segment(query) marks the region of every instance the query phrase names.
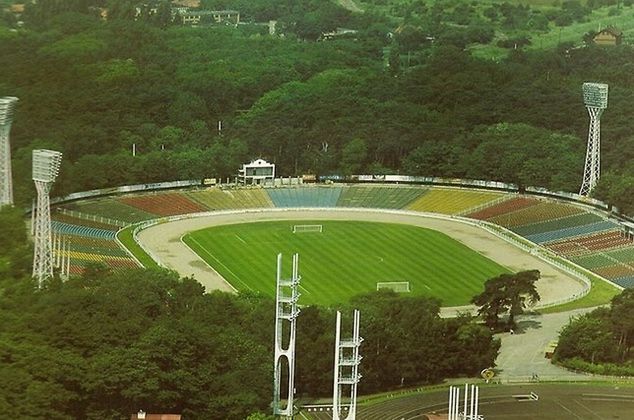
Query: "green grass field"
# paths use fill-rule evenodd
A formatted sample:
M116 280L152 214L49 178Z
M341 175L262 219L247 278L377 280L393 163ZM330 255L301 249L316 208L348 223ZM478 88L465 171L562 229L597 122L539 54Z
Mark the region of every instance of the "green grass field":
M343 221L282 221L219 226L190 233L182 239L237 289L258 291L274 297L275 289L276 255L281 252L284 256L284 276L290 275L292 253L300 253L300 272L302 276L300 304L317 304L326 305L345 302L354 295L376 290L376 282L409 281L412 295L426 295L438 297L445 306L463 305L480 292L485 281L508 270L440 232L407 225ZM292 229L293 224L322 224L323 232L293 234Z

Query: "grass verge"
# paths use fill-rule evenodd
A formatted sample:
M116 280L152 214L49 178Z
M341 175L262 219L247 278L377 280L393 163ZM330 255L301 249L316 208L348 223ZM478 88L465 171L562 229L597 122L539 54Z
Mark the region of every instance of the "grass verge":
M159 266L143 249L134 239L133 234L136 225L129 225L129 226L121 230L116 234L119 240L137 259L145 268L159 268Z
M599 279L591 279L591 290L587 295L575 301L552 307L539 310L538 312L545 314L563 312L577 309L593 307L608 304L612 298L620 293L620 290L604 281Z

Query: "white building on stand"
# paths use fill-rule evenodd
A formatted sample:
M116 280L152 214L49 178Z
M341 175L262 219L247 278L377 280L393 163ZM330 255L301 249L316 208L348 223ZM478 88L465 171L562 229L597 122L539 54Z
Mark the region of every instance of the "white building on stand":
M244 185L258 185L271 184L274 182L275 174L275 164L272 164L262 159L258 159L246 164L245 163L239 171L239 176L240 182Z

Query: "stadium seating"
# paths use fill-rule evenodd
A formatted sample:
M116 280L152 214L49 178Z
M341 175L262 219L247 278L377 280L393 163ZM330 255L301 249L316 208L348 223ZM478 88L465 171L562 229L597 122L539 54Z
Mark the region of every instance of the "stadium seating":
M441 188L434 188L409 204L406 208L413 211L432 212L455 215L472 208L500 198L504 193L478 191L472 190Z
M598 222L547 232L526 236L526 239L538 244L559 240L563 238L570 237L614 229L618 227L617 223L605 220Z
M515 211L536 205L540 202L538 199L523 197L519 196L493 205L472 213L465 215L468 217L481 220L485 220Z
M622 277L611 279L610 280L622 287L627 288L634 288L634 276L624 276L626 277Z
M68 224L73 224L82 225L88 227L92 227L98 229L115 231L119 230L120 226L93 220L85 219L80 218L57 212L52 212L52 220Z
M411 202L419 197L428 190L420 187L378 186L353 185L348 187L343 188L337 204L338 207L367 208L401 209L407 206Z
M93 200L82 201L75 203L64 204L62 207L86 214L96 215L131 223L152 219L156 217L156 214L149 213L123 203L112 197L106 197Z
M541 233L542 233L585 225L602 221L601 217L591 213L582 213L553 220L544 221L527 225L510 228L516 233L522 236L527 237Z
M309 187L302 187L280 188L271 189L267 190L269 196L275 207L288 208L296 207L299 208L322 207L335 207L342 191L342 187L331 187L311 186Z
M186 193L187 197L200 204L207 210L211 211L216 210L243 209L244 208L268 208L273 206L272 202L264 190L260 189L228 189L224 190L216 187L203 190Z
M634 264L634 247L628 247L626 248L618 249L605 252L605 254L621 262L629 264Z
M622 264L615 264L617 265L605 266L593 270L598 274L606 278L619 278L623 277L634 276L634 267L628 265Z
M583 267L593 271L598 268L613 265L615 264L615 261L602 253L597 253L593 254L575 257L571 257L570 260Z
M113 236L104 237L95 235L95 229L85 226L62 224L59 222L53 224L54 236L55 240L53 245L55 249L61 244L65 249L67 246L68 251L63 251L63 255L70 255L70 270L71 274L81 274L87 265L93 263L103 263L111 269L116 270L139 267L136 261L128 255L126 251L121 248L115 240ZM113 231L105 231L109 232L114 235Z
M63 235L73 235L89 237L93 238L114 239L116 235L116 232L111 230L99 229L93 227L80 225L70 224L54 220L50 223L53 231Z
M561 218L585 212L583 209L572 205L555 202L543 201L539 204L515 211L490 218L488 220L493 223L509 228Z
M548 248L560 254L571 256L601 250L607 250L625 247L633 245L632 240L622 234L622 230L616 229L610 231L579 237L559 241L547 244Z
M130 206L138 208L145 212L154 214L160 216L167 216L207 211L206 208L191 200L182 194L178 193L171 192L165 193L133 196L126 196L119 198L119 201Z

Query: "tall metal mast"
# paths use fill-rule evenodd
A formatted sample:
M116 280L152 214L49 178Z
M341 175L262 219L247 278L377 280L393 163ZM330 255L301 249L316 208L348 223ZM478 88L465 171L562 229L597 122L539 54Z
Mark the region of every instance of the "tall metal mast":
M46 278L52 277L54 263L51 230L50 205L49 194L51 188L59 172L63 153L55 151L43 149L33 150L33 179L37 192L37 198L35 222L33 277L37 279L40 288Z
M295 370L296 319L300 312L297 304L300 294L298 290L301 277L299 273L299 255L294 253L292 263L292 275L290 279L282 279L282 254L277 255L277 272L275 340L274 383L273 410L274 415L285 416L289 418L293 416L293 405ZM282 408L281 397L282 374L284 370L282 363L285 359L286 367L287 388L285 397L286 405ZM286 342L287 346L283 347Z
M587 148L583 179L579 194L586 196L590 194L592 190L596 185L600 177L600 118L603 112L607 108L608 102L608 85L600 83L583 83L583 94L584 102L589 114L590 118Z
M359 353L359 348L363 340L359 335L360 319L360 314L359 310L354 310L353 333L351 339L345 340L341 340L341 313L337 310L336 323L335 352L334 365L333 410L332 416L333 420L354 420L356 416L357 388L361 376L358 372L358 368L362 358ZM346 407L341 401L343 391L345 387L349 387L350 393L350 398L348 406L348 413L343 418L342 408Z
M0 100L0 207L13 204L13 195L11 165L11 155L9 138L9 134L12 122L14 107L19 98L13 97L2 97Z

